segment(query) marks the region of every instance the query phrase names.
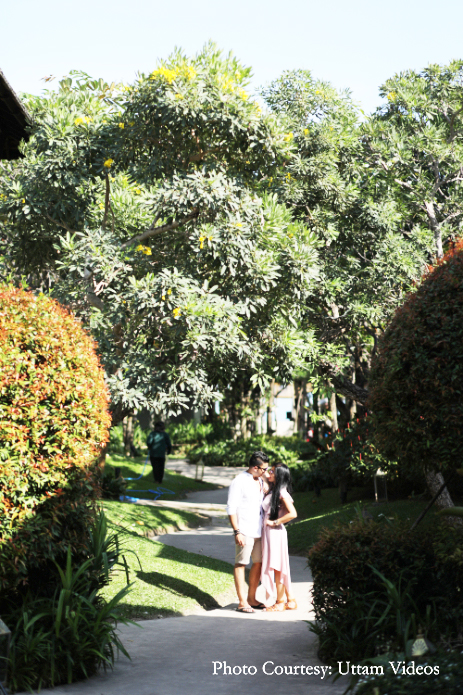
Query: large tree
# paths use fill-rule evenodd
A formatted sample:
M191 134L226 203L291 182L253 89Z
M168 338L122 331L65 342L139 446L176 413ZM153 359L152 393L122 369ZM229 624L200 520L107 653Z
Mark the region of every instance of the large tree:
M375 172L376 186L381 190L387 188L396 201L403 235L410 238L415 234L424 234L430 229L434 243L433 253L440 259L443 255L445 245L461 233L463 222L463 195L462 191L463 171L463 61L459 60L444 66L432 64L419 73L411 70L400 73L386 81L379 92L386 102L365 125L364 132L365 153L369 167Z
M26 275L33 285L48 289L83 317L97 337L111 390L113 423L141 405L168 414L196 404L210 403L224 385L245 374L261 389L273 377L288 378L293 368L304 365L316 347L312 333L301 330L301 316L317 275L316 236L300 221L294 220L273 194L263 191L262 183L292 154L293 142L285 128L272 114L263 114L245 91L250 72L231 56L223 57L211 44L192 60L178 52L149 75L140 75L133 86L108 85L77 73L62 81L59 90L27 101L37 123L22 162L2 168L0 214L4 222L2 241L4 265Z
M377 338L405 296L419 278L430 253L432 241L430 232L420 229L404 234L401 212L401 202L387 183L377 184L377 176L381 163L365 156L370 151L365 132L371 133L371 127L360 121L360 113L347 92L338 92L327 83L315 80L308 71L286 72L262 93L273 112L286 119L293 135L295 154L279 168L279 177L274 177L270 185L294 217L310 227L320 240L320 277L315 293L308 298L305 309L306 324L316 331L317 338L322 346L319 361L321 374L338 392L357 402L366 402L369 363Z

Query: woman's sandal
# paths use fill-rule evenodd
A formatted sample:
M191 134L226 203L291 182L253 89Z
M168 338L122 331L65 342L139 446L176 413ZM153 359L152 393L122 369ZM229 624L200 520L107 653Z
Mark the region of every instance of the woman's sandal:
M296 610L297 608L297 603L295 599L290 599L286 602L285 606L285 610Z
M276 603L272 606L268 607L264 609L266 612L281 612L285 610L286 609L286 605L284 600L282 601L276 601Z

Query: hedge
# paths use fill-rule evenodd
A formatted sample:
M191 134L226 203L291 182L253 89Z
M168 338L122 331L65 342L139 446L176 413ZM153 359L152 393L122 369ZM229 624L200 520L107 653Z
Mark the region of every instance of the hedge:
M97 494L94 472L97 459L107 439L110 420L108 412L108 395L94 343L71 313L49 298L11 287L1 287L0 292L0 601L33 584L35 592L50 592L50 574L56 574L55 561L63 564L69 546L74 556L85 558L87 551L87 528L94 518L93 500Z

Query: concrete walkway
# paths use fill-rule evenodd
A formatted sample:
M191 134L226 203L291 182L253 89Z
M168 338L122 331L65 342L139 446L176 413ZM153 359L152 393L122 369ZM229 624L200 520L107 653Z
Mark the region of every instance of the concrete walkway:
M113 672L102 673L85 682L43 691L52 695L181 695L238 695L245 690L248 695L281 695L282 691L294 695L341 695L347 686L345 677L333 683L334 672L317 659L317 640L304 621L312 619L310 599L311 577L306 558L291 556L290 561L294 592L298 603L298 610L279 613L256 612L247 616L236 612L237 600L234 596L228 598L222 608L206 611L199 609L194 615L141 622L139 626L120 626L121 639L133 659L119 658ZM196 553L234 563L234 540L227 520L225 506L228 486L239 470L218 468L205 471L204 479L225 487L218 490L191 493L182 504L210 517L211 524L197 529L159 536L154 540ZM170 461L167 467L194 478L195 467L180 461ZM150 502L156 506L168 506L168 502Z

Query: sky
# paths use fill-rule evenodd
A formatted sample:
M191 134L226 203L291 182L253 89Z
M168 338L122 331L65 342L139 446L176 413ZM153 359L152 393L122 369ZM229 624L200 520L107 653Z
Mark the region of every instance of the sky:
M367 114L381 103L378 93L380 84L395 73L408 69L421 70L430 63L448 63L451 59L463 58L463 0L366 0L279 0L163 0L80 0L74 3L62 0L0 0L0 21L3 29L0 47L0 67L16 91L40 94L45 85L41 78L51 75L60 78L72 69L81 69L93 77L113 81L133 82L138 71L151 72L159 59L166 59L177 45L190 55L196 54L207 41L212 40L224 51L231 51L246 65L253 68L252 87L257 88L277 78L284 70L301 68L310 70L314 78L330 81L338 89L350 89L355 100Z

